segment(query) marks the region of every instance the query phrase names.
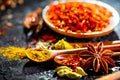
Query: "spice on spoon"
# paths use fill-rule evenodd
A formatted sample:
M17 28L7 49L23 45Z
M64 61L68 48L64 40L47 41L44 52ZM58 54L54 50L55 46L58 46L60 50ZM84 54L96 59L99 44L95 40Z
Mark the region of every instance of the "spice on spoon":
M69 54L64 54L55 56L54 61L61 65L69 66L73 68L74 69L76 69L76 67L83 65L84 61L84 59L83 59L76 53L71 54L67 53Z
M62 50L52 50L44 49L40 48L42 49L38 48L39 49L35 48L34 49L32 48L33 49L30 48L26 49L26 48L11 46L7 47L0 47L0 54L1 52L3 56L8 58L11 59L15 60L16 59L20 59L29 58L29 59L37 62L41 62L49 60L53 58L57 55L67 53L71 53L78 52L88 49L86 47L82 48L73 49L69 49L65 50L66 49ZM120 52L115 52L110 56L113 56L120 55ZM110 45L109 47L106 49L109 49Z
M27 57L32 60L36 62L43 62L49 60L49 59L51 56L51 52L49 52L49 51L44 49L40 50L36 50L28 49L26 53Z

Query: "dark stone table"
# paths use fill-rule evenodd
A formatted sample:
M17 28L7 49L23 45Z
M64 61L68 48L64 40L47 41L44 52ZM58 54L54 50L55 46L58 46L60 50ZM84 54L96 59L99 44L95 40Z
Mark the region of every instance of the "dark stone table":
M47 62L41 63L39 63L33 62L27 59L25 60L10 60L5 58L1 56L0 57L0 80L66 80L65 78L61 78L57 77L56 73L55 73L54 69L56 65L57 64L53 62L53 60ZM12 28L6 30L6 35L4 36L0 36L0 46L8 46L12 45L17 46L21 46L25 47L26 45L26 39L25 35L23 31L24 26L23 25L23 20L26 15L27 14L32 11L39 7L43 7L43 8L51 1L49 0L25 0L25 1L24 5L20 5L13 9L7 9L6 11L0 12L0 30L2 30L3 26L7 26L12 25ZM93 42L104 41L108 41L119 40L120 38L120 23L115 29L113 32L108 35L100 37L89 39L79 39L67 37L60 35L56 33L55 34L61 37L62 38L66 37L66 40L73 42L89 42L89 41ZM102 1L106 3L107 3L115 8L119 13L120 15L120 0L100 0ZM78 80L94 80L94 79L103 75L105 75L99 73L95 74L94 72L90 71L89 70L89 75ZM118 58L117 63L117 65L116 70L120 70L119 65L120 67L120 62ZM47 29L48 33L51 32L54 34L54 32L49 29L48 30L47 26L43 26L45 27L45 33ZM109 72L111 73L112 71L110 68ZM14 39L15 38L18 40L14 41Z

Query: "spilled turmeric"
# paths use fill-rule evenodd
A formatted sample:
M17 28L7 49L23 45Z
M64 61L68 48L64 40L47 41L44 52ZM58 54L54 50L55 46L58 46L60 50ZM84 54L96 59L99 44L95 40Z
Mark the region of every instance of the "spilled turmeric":
M14 60L17 59L23 59L27 57L26 54L26 49L24 48L12 46L8 46L10 47L0 47L0 53L2 53L2 56L5 57L6 57L13 60L14 58Z
M30 60L37 61L37 60L41 61L39 60L44 61L48 58L50 58L48 57L52 54L50 53L46 50L42 49L44 50L38 50L40 51L36 50L33 50L29 48L28 49L19 47L11 46L7 47L0 47L0 53L2 53L2 56L5 57L6 57L12 60L22 59L26 59L29 58Z

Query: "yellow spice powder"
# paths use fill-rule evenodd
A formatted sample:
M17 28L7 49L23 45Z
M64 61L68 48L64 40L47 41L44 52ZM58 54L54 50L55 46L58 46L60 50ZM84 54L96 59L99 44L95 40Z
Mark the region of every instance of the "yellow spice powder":
M45 61L45 60L50 57L51 53L46 50L36 51L38 50L27 49L19 47L11 46L7 47L1 47L0 49L0 53L2 53L2 56L5 57L6 57L12 60L20 59L24 59L28 58L34 61L38 60L37 61L37 63L39 59L39 61L42 60L40 61Z
M1 47L0 49L0 53L2 53L2 56L6 57L10 59L23 59L27 57L26 54L26 49L24 48L12 46L8 46L10 47Z
M26 54L28 58L36 62L41 62L45 61L49 59L51 55L51 52L47 51L49 50L42 49L38 51L39 50L34 50L28 49Z

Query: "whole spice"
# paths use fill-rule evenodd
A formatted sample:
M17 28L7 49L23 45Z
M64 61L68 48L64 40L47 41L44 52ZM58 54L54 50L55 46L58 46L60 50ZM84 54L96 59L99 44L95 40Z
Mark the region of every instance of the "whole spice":
M61 77L63 77L67 74L71 72L70 70L65 68L64 70L64 68L59 70L58 69L57 74Z
M68 69L69 71L73 71L72 70L70 67L64 66L60 66L56 68L55 71L58 71L62 69Z
M75 73L76 72L82 75L82 76L86 76L88 74L80 67L76 67Z
M82 75L75 72L68 72L70 73L66 74L67 77L71 79L77 79L82 77Z
M56 68L55 71L57 72L58 76L63 77L67 77L71 79L77 79L83 77L81 76L86 76L87 74L81 67L77 67L74 73L71 68L66 66L60 66Z
M92 67L93 67L94 71L97 72L101 70L102 70L106 73L108 73L108 69L110 64L113 68L115 65L115 63L113 59L109 57L112 56L113 52L109 49L105 49L104 51L103 47L103 43L101 42L100 41L97 45L96 49L93 44L89 43L88 45L88 49L84 51L82 51L81 50L80 55L82 58L86 58L86 60L84 64L83 63L83 67L84 69L88 69Z
M24 20L24 25L26 29L29 29L33 31L33 34L35 34L39 33L42 27L43 23L43 21L41 17L40 19L40 15L42 11L42 8L37 8L36 10L26 15L25 19Z
M49 7L50 7L47 13L47 17L50 22L54 24L56 28L64 30L66 32L70 31L78 33L91 32L100 31L104 29L108 26L110 21L110 17L112 16L112 12L111 12L105 8L96 4L89 3L85 2L64 2L66 3L50 4Z

